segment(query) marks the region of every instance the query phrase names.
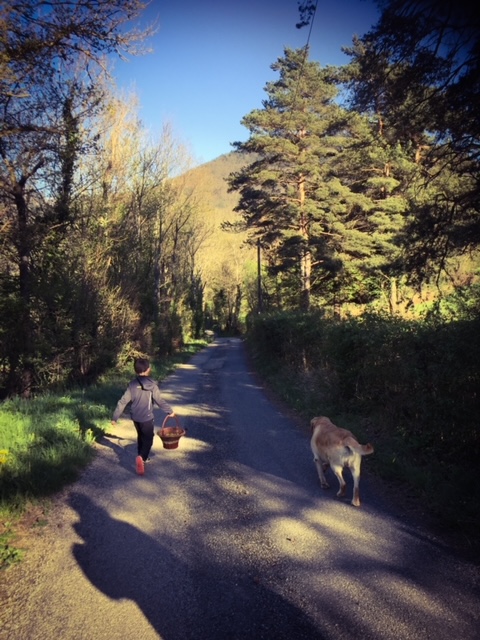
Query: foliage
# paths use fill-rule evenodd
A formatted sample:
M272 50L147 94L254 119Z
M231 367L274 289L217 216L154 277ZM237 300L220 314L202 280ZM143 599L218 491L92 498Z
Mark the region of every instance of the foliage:
M238 202L238 196L228 191L226 181L228 175L244 166L249 159L238 154L230 153L190 170L181 177L185 189L196 196L200 214L206 227L205 238L195 255L195 265L198 271L193 280L199 277L203 288L203 304L202 315L198 314L197 325L202 316L203 328L211 329L214 325L217 331L230 333L242 325L246 311L254 302L248 295L249 281L255 258L255 249L245 244L246 236L245 228L235 224L237 217L233 210ZM220 315L216 316L215 309L219 310ZM240 309L237 303L240 295ZM218 304L223 299L225 304ZM209 318L209 313L216 317Z
M96 317L88 326L79 327L79 318L64 297L75 278L70 279L66 288L52 288L49 279L59 265L68 262L71 232L78 231L79 213L76 203L81 189L76 177L80 159L96 148L94 122L104 106L105 87L101 78L105 54L131 51L135 42L141 40L144 34L128 32L125 24L146 6L139 1L81 0L69 8L57 1L29 0L21 3L10 3L2 12L2 37L0 43L0 106L2 113L2 130L0 136L0 205L3 236L0 257L0 273L9 295L7 311L13 314L13 326L6 326L8 345L2 354L3 380L7 393L21 393L27 397L37 387L43 374L37 370L44 357L43 348L50 338L42 334L42 327L62 323L62 339L71 330L74 336L70 347L77 357L72 368L81 368L80 346L84 335L97 331ZM85 301L87 285L82 278L80 285L73 295L73 307ZM67 265L73 272L79 267L76 263ZM56 304L59 300L62 305L56 316ZM65 270L54 284L59 285Z
M468 6L453 23L448 14L449 0L436 13L430 0L384 2L379 24L349 50L353 63L340 68L324 68L308 59L308 49L287 50L272 66L279 78L267 84L265 106L243 117L251 139L233 146L239 151L192 170L187 154L166 125L158 140L152 141L139 123L136 100L116 98L104 72L104 54L133 53L148 33L129 32L126 25L146 6L138 0L80 0L70 12L62 2L28 1L7 6L2 16L5 37L1 40L0 97L3 118L0 139L0 384L2 397L94 381L113 364L138 352L173 354L190 335L200 337L206 327L228 332L242 331L246 312L322 307L338 318L373 310L402 315L435 314L429 283L434 273L451 271L451 257L478 245L478 119L473 117L478 100L476 44L479 36L470 27ZM444 315L447 303L448 281L438 277L437 307ZM313 3L300 3L301 23L312 19ZM470 288L475 271L473 266L462 284Z
M129 350L170 353L180 346L191 327L187 321L188 296L194 271L194 256L202 237L199 233L194 199L171 180L173 175L187 160L166 127L159 144L146 144L145 136L128 105L110 98L90 128L96 137L95 154L87 157L78 153L70 179L69 220L60 226L49 218L45 227L39 226L44 210L36 201L27 215L37 236L28 253L28 283L15 265L16 257L11 255L11 243L15 244L15 237L9 236L0 255L2 301L0 331L3 337L0 358L3 365L1 379L5 395L57 388L79 382L92 382ZM28 325L28 340L23 328Z
M15 534L11 528L11 523L7 522L3 527L4 531L0 535L0 570L6 569L13 564L20 562L24 555L23 551L17 548L13 545L15 538Z
M413 151L419 170L408 196L410 219L404 242L408 270L421 282L432 272L440 272L444 267L445 259L479 243L478 206L478 143L480 134L479 121L475 115L480 106L479 63L478 53L479 39L477 8L464 1L445 0L439 3L432 0L392 0L383 3L380 21L361 39L354 39L353 47L346 49L353 61L341 74L351 90L350 103L352 107L376 121L386 139Z
M267 99L262 110L256 110L245 116L243 123L250 131L250 137L245 143L236 143L237 151L256 154L253 162L230 175L230 189L240 192L240 200L236 210L241 213L251 241L262 247L268 275L276 277L275 283L279 288L283 306L308 308L313 298L330 297L335 292L336 303L369 302L377 297L383 280L402 274L400 236L407 220L408 184L417 169L410 154L400 146L390 144L372 125L370 120L339 106L334 72L308 60L308 49L293 51L286 48L285 55L271 67L279 73L279 80L266 85ZM395 307L392 295L388 304Z
M279 73L279 80L266 85L267 99L262 110L256 110L244 117L243 124L250 130L250 138L244 143L235 143L238 151L255 154L256 160L230 177L230 189L239 191L240 201L236 209L242 214L246 227L250 232L250 240L261 247L271 273L288 273L297 280L298 304L308 308L310 302L312 261L323 262L325 252L325 222L316 210L319 198L317 192L325 177L324 165L329 154L334 154L339 144L336 140L346 125L344 114L334 103L335 87L324 82L318 65L307 60L308 48L295 51L286 48L283 56L271 68Z
M251 133L247 142L234 144L239 152L254 154L253 161L230 175L229 186L241 196L236 209L241 214L251 242L262 248L266 271L264 301L268 308L307 308L312 304L329 304L337 311L352 305L388 310L392 314L402 313L401 298L405 286L421 287L446 273L453 258L478 247L478 118L472 117L478 102L478 33L473 6L447 0L439 6L431 0L390 0L382 3L380 21L362 39L354 38L353 46L344 50L352 57L349 66L323 69L308 59L308 48L286 52L271 67L280 74L277 81L267 83L264 106L244 116L243 123ZM314 16L314 3L299 3L302 27Z
M478 431L478 390L480 386L480 327L477 298L477 312L450 323L437 317L425 323L372 315L341 322L323 318L321 314L282 313L251 317L247 336L251 351L267 377L279 392L307 418L317 415L349 415L358 430L375 443L377 467L384 476L408 482L439 516L450 526L464 526L472 532L479 522L479 497L474 475L480 450L480 435ZM455 494L451 490L451 478L455 478Z

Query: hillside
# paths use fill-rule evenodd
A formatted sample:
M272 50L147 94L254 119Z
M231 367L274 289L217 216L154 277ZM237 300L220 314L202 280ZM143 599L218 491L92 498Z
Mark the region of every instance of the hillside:
M228 186L226 180L230 173L237 171L252 159L247 156L233 152L221 156L207 163L200 165L184 174L181 178L185 181L185 185L193 189L196 196L204 202L212 213L219 215L224 214L228 216L230 220L239 219L238 214L232 212L238 201L238 194L228 192Z
M255 277L256 259L255 250L245 244L246 234L225 231L222 227L222 223L240 221L242 217L233 210L238 202L238 193L229 193L226 179L230 173L236 171L250 161L249 157L233 152L221 156L212 161L201 165L189 171L181 177L184 187L195 200L201 221L204 238L196 258L197 265L205 285L205 298L210 304L214 295L220 291L225 293L231 304L240 286L243 296L243 306L247 304L249 284Z

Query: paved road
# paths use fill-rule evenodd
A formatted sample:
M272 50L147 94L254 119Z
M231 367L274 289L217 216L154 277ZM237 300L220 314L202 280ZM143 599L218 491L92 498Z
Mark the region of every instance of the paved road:
M475 640L480 638L479 567L460 558L441 541L392 511L388 498L363 476L361 487L363 504L360 510L320 489L308 443L308 428L301 428L270 403L248 370L240 340L216 341L162 384L166 398L174 407L188 431L177 450L166 451L157 437L154 447L155 456L142 478L134 473L135 442L133 428L128 420L119 423L98 448L98 456L79 481L60 496L45 528L40 528L25 562L3 574L0 640L104 640L289 640L304 639L327 640Z

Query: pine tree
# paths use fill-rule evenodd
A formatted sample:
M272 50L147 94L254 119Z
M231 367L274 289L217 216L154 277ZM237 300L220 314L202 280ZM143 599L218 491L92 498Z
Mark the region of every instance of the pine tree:
M377 25L361 39L354 40L354 46L346 50L353 60L349 70L353 92L351 106L375 119L392 145L400 145L418 167L407 196L410 224L404 239L404 246L409 267L420 281L428 278L433 270L441 272L450 257L478 246L480 236L478 220L479 186L478 182L480 122L478 116L480 103L478 10L474 4L458 0L389 0L383 4L381 17Z
M297 305L306 310L310 307L312 293L330 287L338 293L338 287L348 285L351 291L342 293L342 300L365 299L365 282L376 280L378 285L370 288L367 298L374 296L380 287L379 283L398 258L397 235L404 223L405 200L398 191L406 172L405 157L376 131L368 120L354 112L348 111L337 103L338 90L332 79L332 69L322 70L317 62L308 61L308 49L293 50L286 49L283 56L271 67L280 74L279 80L266 84L268 99L264 101L262 110L254 110L243 119L243 124L251 131L247 142L235 144L238 151L256 154L256 160L229 177L230 189L239 191L240 199L237 209L242 215L252 241L260 244L266 254L270 273L281 275L284 294L291 299L292 287L297 293Z
M320 260L325 263L325 234L327 230L317 205L321 186L325 160L336 151L338 143L335 139L344 125L344 112L334 102L336 88L322 80L322 72L318 64L308 61L308 48L297 50L285 49L284 55L271 68L280 73L279 81L267 83L265 90L268 95L261 110L251 111L242 122L251 132L248 142L235 144L238 151L256 154L258 159L230 177L230 188L239 191L240 199L237 211L241 212L254 242L259 242L265 253L272 272L295 274L299 293L299 305L306 310L310 306L312 266Z

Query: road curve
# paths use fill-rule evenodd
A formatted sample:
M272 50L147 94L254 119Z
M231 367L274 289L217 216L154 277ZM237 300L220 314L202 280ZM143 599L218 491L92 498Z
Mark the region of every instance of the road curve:
M351 507L349 483L346 501L320 489L308 442L308 428L301 428L269 401L255 377L249 372L241 340L217 340L162 383L164 397L171 403L187 431L177 450L165 450L157 437L144 477L135 475L135 432L129 419L121 420L98 446L97 456L78 482L59 495L45 525L37 529L24 562L0 574L0 640L131 640L429 640L480 639L479 567L456 554L446 543L390 509L387 496L364 476L361 485L362 508Z

